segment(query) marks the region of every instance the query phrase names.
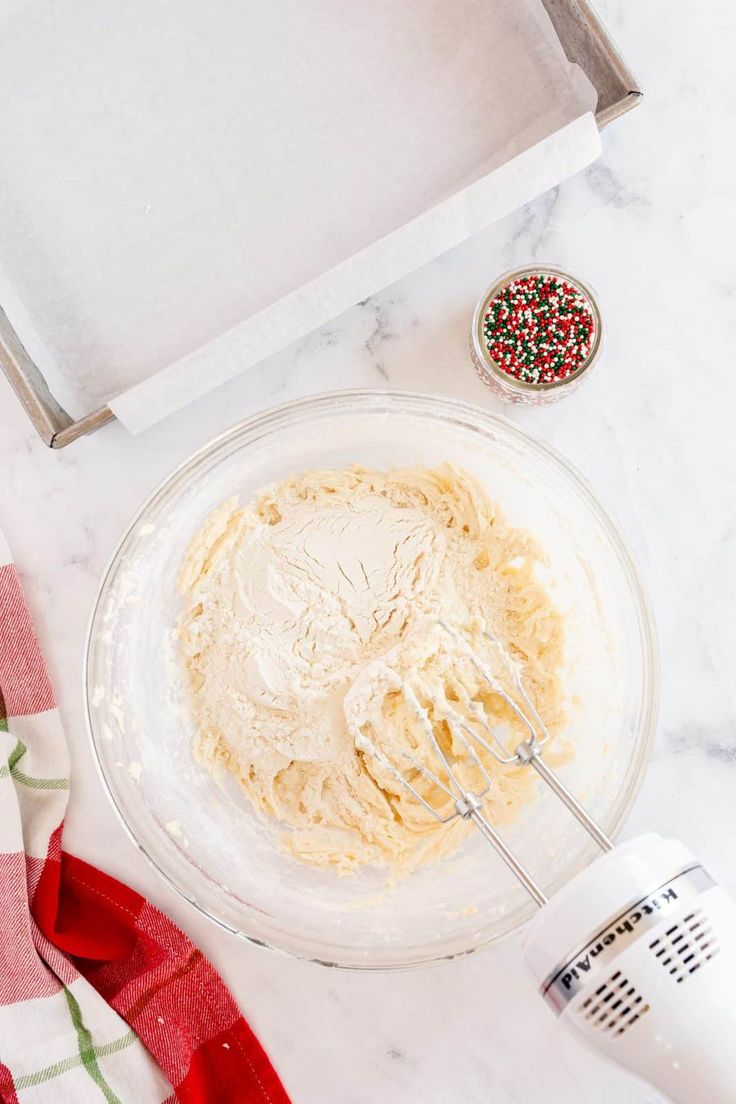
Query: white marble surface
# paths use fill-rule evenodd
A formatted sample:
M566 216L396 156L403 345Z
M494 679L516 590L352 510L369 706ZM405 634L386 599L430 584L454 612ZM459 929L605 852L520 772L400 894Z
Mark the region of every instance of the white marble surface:
M350 975L283 959L221 934L175 897L143 863L117 822L100 789L82 721L80 658L89 608L102 566L132 511L156 482L193 449L234 421L275 402L333 387L388 386L443 392L495 406L467 363L467 329L475 297L498 271L533 259L560 263L591 281L600 294L608 329L604 360L585 388L556 407L510 415L563 450L596 485L628 535L647 581L659 626L663 669L659 739L649 774L625 832L651 828L680 835L736 891L736 740L734 727L736 506L733 349L736 344L736 162L731 134L736 84L736 12L727 0L713 0L699 18L680 0L651 0L645 5L609 0L600 7L646 89L645 104L606 131L603 157L589 171L226 387L135 440L115 425L57 455L41 446L3 378L0 385L0 520L19 565L56 687L73 754L73 787L66 845L126 879L165 909L206 949L227 978L298 1104L590 1104L656 1104L658 1094L583 1051L561 1031L527 986L514 943L469 960L403 975Z

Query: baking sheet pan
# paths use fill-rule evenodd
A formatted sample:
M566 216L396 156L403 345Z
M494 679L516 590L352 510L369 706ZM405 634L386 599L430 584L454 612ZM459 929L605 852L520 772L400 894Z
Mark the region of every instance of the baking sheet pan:
M7 315L0 313L0 356L4 367L45 441L55 447L61 447L80 434L95 429L114 415L106 404L90 414L73 417L64 411L50 392L39 366L44 359L43 350L33 349L33 358L25 351L16 332L26 332L23 323L24 304L22 295L13 296L7 281L3 293L3 306L7 308ZM632 78L587 4L570 0L548 0L546 7L568 58L576 62L587 74L596 91L598 102L596 118L600 127L635 102L639 94ZM421 223L414 231L415 240L409 263L409 269L452 244L459 232L456 228L449 237L440 235L439 245L427 246L426 226L422 245ZM453 201L458 185L457 179L432 181L433 192L428 193L430 201L440 199L438 206ZM484 177L476 178L492 165L479 164L478 148L468 150L468 183L465 191L482 183ZM383 286L396 276L397 267L379 263L378 269L386 278L378 282L375 287ZM320 323L322 317L313 311L307 311L303 321L304 333ZM350 298L331 302L329 296L323 309L335 313L351 304ZM268 337L274 347L278 347L280 326L271 320ZM497 148L496 154L499 160L514 154L506 141L506 148ZM483 123L482 104L479 104L474 133L479 131ZM359 238L340 245L350 260L350 250ZM221 349L220 363L226 364L228 360L227 349ZM275 287L274 296L277 305L284 288ZM92 357L86 368L92 373L97 369ZM388 226L397 219L395 212L389 212ZM457 121L448 117L447 126L454 126ZM345 187L354 188L354 180L349 180ZM469 18L477 17L470 7L468 11ZM16 322L15 330L10 324L8 315ZM266 342L264 356L271 349ZM226 323L232 319L225 319L225 333L229 332ZM216 356L210 367L218 365ZM260 295L260 289L254 285L254 291ZM291 333L281 344L293 338ZM231 358L238 349L230 350ZM104 356L97 362L105 364ZM356 283L358 292L363 285ZM455 221L460 217L455 210ZM216 341L213 355L218 350ZM467 65L468 57L461 62Z

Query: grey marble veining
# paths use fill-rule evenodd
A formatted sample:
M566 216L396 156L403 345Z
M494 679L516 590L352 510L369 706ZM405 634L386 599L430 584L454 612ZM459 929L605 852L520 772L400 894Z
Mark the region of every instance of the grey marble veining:
M417 972L382 975L345 974L277 957L218 932L176 898L152 873L122 831L101 791L83 727L79 670L86 624L99 574L128 517L167 470L227 424L275 402L331 388L390 386L447 393L500 409L469 365L466 339L477 295L505 268L536 260L558 263L590 281L601 297L607 330L603 361L576 395L546 410L509 411L512 417L562 450L597 487L629 538L645 578L659 628L662 665L662 707L656 754L625 833L654 828L682 836L736 892L736 631L736 434L733 421L736 404L736 196L732 112L736 96L736 12L726 0L714 0L703 15L681 2L608 0L601 8L646 91L644 106L606 130L602 160L576 178L135 440L116 425L58 455L42 449L4 381L0 382L0 520L18 560L57 691L72 750L74 772L67 845L129 881L167 910L198 940L223 971L298 1104L657 1104L657 1094L578 1048L558 1027L527 987L514 941L475 958Z

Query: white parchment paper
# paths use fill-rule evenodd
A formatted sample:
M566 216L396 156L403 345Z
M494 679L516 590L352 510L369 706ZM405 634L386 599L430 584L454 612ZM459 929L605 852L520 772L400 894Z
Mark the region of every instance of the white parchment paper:
M0 162L0 300L57 397L75 417L110 399L119 418L136 431L423 263L589 162L598 152L594 93L586 78L567 62L540 0L376 0L369 4L330 0L146 0L78 0L69 6L52 0L11 0L0 9L0 129L8 155Z

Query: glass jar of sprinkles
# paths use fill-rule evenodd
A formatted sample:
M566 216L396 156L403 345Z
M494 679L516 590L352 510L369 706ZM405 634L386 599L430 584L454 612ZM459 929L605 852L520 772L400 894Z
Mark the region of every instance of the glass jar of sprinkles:
M473 316L471 346L473 362L481 380L506 402L543 404L555 401L572 392L591 370L599 356L603 334L599 304L589 287L554 266L529 266L506 274L496 281L480 299Z

